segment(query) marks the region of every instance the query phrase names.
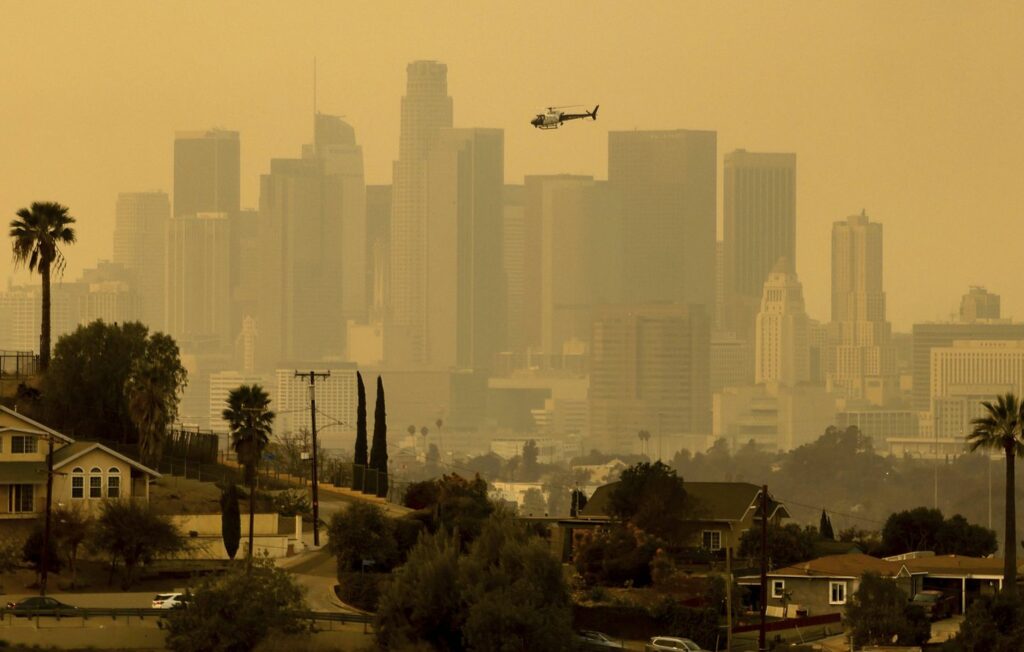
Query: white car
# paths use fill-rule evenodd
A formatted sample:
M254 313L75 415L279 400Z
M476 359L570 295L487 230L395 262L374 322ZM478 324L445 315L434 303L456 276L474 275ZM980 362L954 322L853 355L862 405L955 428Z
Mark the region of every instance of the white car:
M185 606L186 598L185 594L180 593L167 593L157 594L152 601L152 609L166 609L181 608Z
M645 646L645 652L708 652L691 640L686 638L670 637L663 637L653 637Z

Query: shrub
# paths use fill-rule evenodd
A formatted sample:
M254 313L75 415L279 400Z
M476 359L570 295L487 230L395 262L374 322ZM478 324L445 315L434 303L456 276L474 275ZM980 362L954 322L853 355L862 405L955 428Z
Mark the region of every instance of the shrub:
M340 600L346 604L361 610L375 612L377 608L383 585L388 576L382 573L343 572L338 577L337 594Z

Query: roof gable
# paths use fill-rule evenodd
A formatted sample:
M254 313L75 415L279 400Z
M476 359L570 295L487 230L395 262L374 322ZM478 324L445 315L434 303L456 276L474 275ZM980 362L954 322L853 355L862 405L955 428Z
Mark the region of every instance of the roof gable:
M62 448L54 452L54 469L61 468L90 452L97 449L115 458L127 463L138 470L157 478L161 477L160 473L98 442L79 441Z
M72 438L56 431L18 412L4 406L0 405L0 412L1 412L19 421L30 428L29 432L42 436L51 435L66 443L71 443L75 441Z

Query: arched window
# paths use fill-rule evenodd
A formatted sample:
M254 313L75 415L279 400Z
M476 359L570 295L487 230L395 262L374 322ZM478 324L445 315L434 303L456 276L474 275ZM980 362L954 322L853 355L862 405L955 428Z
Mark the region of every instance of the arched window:
M102 498L102 470L98 467L94 467L90 470L89 485L89 497L92 499L97 499Z
M74 499L80 499L84 498L84 470L80 467L76 467L72 470L71 491L71 497Z
M120 470L116 467L111 467L108 472L107 483L107 497L116 499L120 497Z

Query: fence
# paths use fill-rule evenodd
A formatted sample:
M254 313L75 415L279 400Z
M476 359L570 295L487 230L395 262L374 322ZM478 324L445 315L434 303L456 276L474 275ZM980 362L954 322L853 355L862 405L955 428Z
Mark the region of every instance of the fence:
M39 356L30 351L8 351L0 350L0 378L27 378L36 375L39 370Z

